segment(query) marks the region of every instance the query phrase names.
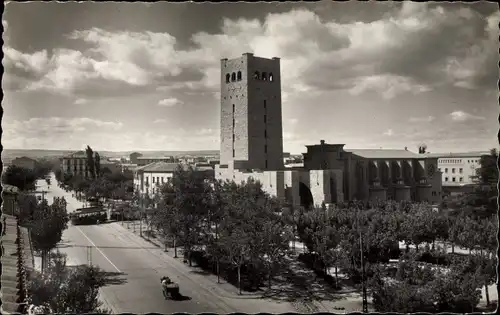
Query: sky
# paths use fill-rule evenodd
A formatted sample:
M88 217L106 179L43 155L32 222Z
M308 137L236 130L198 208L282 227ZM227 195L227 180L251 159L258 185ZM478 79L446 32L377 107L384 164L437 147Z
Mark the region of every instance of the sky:
M284 152L301 153L306 151L305 145L316 144L323 140L329 143L341 143L352 149L377 148L417 150L418 145L425 143L429 152L458 152L489 149L498 146L498 26L500 15L495 3L338 2L292 3L112 3L44 3L6 3L3 19L4 53L2 143L5 149L45 149L82 150L87 144L96 150L119 151L161 150L205 150L220 149L220 58L238 58L247 51L264 58L281 57L283 132Z

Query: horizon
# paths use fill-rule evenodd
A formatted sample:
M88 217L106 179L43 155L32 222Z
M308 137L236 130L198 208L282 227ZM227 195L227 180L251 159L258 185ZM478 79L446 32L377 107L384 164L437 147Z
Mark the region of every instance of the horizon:
M494 3L334 2L321 1L312 3L184 3L180 4L164 2L150 3L6 3L3 19L4 31L3 130L2 145L6 148L54 147L46 150L72 151L88 144L97 151L121 152L146 151L220 151L220 58L237 58L248 51L265 58L281 57L283 151L304 153L306 145L318 143L321 138L330 143L345 143L347 148L373 149L384 148L416 148L424 142L431 152L453 152L476 151L497 147L498 117L498 25L500 13Z

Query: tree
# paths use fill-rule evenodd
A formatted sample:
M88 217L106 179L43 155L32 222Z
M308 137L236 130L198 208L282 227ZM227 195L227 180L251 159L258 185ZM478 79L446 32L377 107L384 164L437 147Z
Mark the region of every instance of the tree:
M66 264L66 256L58 252L52 254L52 258L46 273L42 274L35 272L30 278L30 282L28 286L28 290L32 305L44 308L46 313L98 313L102 314L109 313L111 311L101 308L102 303L98 300L98 289L104 285L104 280L99 269L91 266L86 266L68 267Z
M87 145L86 152L87 159L86 161L88 174L91 178L95 178L95 166L94 153L90 146Z
M2 182L5 184L12 185L17 187L21 190L35 190L35 183L37 178L34 171L26 168L19 167L14 165L10 165L5 171L2 175Z
M496 149L491 149L489 155L485 155L481 156L480 161L480 168L476 169L476 181L482 185L491 186L496 186L498 182L499 176L498 170L499 166L498 157L498 153Z
M43 200L37 205L37 209L33 214L32 219L29 225L31 233L31 237L34 249L42 252L42 271L44 271L47 263L48 254L61 240L63 231L67 228L67 224L69 220L68 214L66 208L66 203L63 199L55 198L53 203L50 206L47 201Z
M96 177L99 177L101 174L100 160L100 156L98 152L95 152L94 155L94 165Z

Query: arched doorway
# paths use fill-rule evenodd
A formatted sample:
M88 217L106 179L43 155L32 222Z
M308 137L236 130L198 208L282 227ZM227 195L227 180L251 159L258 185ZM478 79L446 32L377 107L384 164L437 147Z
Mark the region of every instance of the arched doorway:
M300 182L299 183L299 190L300 200L301 206L302 206L307 210L311 209L313 207L314 203L312 194L310 190L304 183Z

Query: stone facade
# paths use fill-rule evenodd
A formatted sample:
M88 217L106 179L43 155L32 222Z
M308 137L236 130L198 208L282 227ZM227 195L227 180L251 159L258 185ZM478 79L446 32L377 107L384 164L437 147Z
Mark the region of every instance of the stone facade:
M261 182L265 191L284 200L290 205L317 206L352 200L405 200L424 201L435 203L441 201L441 174L437 168L437 158L431 158L405 150L344 150L344 144L327 144L323 141L318 145L309 145L304 155L304 167L285 169L283 165L283 148L280 77L280 64L278 58L268 59L255 57L251 54L245 54L241 58L221 60L221 163L215 167L215 175L216 179L234 181L239 183L252 178Z
M265 170L283 169L283 141L282 131L280 62L278 58L268 59L256 57L246 52L242 57L230 60L226 59L221 59L221 140L220 163L225 166L231 161L238 161L241 168Z

